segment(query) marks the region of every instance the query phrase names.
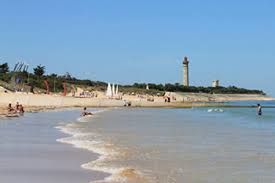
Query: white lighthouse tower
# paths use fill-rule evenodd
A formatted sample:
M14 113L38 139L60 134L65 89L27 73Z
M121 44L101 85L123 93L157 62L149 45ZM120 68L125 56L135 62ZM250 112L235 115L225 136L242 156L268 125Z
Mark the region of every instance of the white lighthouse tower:
M189 87L189 62L187 57L184 57L183 64L183 86Z

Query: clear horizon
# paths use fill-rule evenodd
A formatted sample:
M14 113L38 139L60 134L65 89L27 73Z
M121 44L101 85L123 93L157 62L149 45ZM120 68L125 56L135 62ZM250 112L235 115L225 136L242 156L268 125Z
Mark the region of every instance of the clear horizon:
M1 4L0 13L1 32L0 37L0 63L8 62L12 69L16 62L22 60L28 63L32 67L41 64L46 66L47 73L54 73L63 74L67 71L75 77L125 84L138 82L147 83L182 83L182 60L185 55L190 59L190 84L197 86L210 86L212 81L218 79L224 87L231 85L252 89L260 89L275 97L275 88L273 84L275 64L274 60L275 34L275 2L268 0L261 1L251 0L223 2L216 0L204 1L196 0L191 2L177 0L172 2L156 1L147 1L141 0L137 2L123 0L113 1L83 1L79 2L68 0L61 0L57 2L52 0L39 2L32 0L23 1L15 0L8 1L4 0Z

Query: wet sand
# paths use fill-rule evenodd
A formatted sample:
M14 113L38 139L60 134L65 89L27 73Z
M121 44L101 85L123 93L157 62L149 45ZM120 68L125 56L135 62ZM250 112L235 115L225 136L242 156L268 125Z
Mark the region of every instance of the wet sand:
M50 183L76 183L85 182L87 183L94 180L102 179L107 175L103 173L82 169L81 165L86 162L97 158L97 155L84 150L73 148L69 145L63 144L56 142L56 139L61 138L66 136L53 127L57 126L57 122L62 122L65 115L67 119L77 114L66 115L66 112L44 112L46 113L29 114L21 118L10 120L0 120L0 142L1 146L0 155L0 180L4 183Z

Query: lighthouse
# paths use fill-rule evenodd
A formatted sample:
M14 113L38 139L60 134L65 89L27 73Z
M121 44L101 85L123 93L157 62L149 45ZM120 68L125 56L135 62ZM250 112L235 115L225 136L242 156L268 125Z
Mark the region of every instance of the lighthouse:
M183 64L183 86L188 87L189 87L189 62L187 57L184 57Z

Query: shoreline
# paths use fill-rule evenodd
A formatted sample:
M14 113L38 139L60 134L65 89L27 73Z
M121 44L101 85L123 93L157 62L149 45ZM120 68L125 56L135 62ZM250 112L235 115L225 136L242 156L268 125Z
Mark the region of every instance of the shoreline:
M92 163L99 161L105 157L105 156L106 155L102 154L102 151L96 148L89 148L88 149L87 144L80 143L79 144L77 139L83 137L88 134L72 131L68 129L70 129L70 125L72 125L77 122L71 122L64 125L54 127L58 130L58 132L64 135L64 137L55 140L60 144L62 144L74 149L79 149L95 156L97 158L90 159L86 159L86 161L79 164L79 167L84 171L88 171L92 173L100 172L106 176L102 177L100 178L102 179L92 181L92 182L103 181L107 179L112 176L112 173L105 170L95 169L90 167L89 164ZM82 122L84 120L85 122L85 117L81 117L75 120L78 122ZM100 113L104 111L99 112Z
M126 101L132 104L128 107L137 108L182 108L205 107L226 107L224 108L237 107L243 108L248 107L255 107L253 106L229 105L228 106L227 102L238 101L255 101L255 106L258 101L274 101L275 99L267 96L251 95L217 95L216 101L209 101L209 95L206 101L204 94L195 94L189 93L184 96L195 101L189 101L185 98L178 94L174 93L167 93L167 95L174 99L170 102L164 102L164 97L159 97L155 96L155 101L149 101L145 98L137 96L124 96L122 100L112 99L107 98L103 95L97 98L80 98L68 96L49 95L43 94L35 94L13 93L0 93L0 117L8 114L6 109L9 103L10 103L14 106L17 101L24 106L26 112L36 112L48 110L54 110L68 108L78 108L82 107L101 108L124 107Z
M96 138L92 137L92 139L82 140L90 135L95 136L98 136L92 132L91 135L87 132L83 132L79 131L79 128L84 128L78 126L77 123L80 122L90 122L94 119L94 115L88 118L84 117L81 117L77 119L78 122L74 122L64 125L56 127L61 133L68 135L68 137L57 139L57 142L70 145L73 148L86 150L86 151L97 155L97 159L91 160L87 160L87 162L81 165L81 168L93 172L100 172L106 175L103 179L93 181L90 183L103 182L136 182L149 183L146 177L137 170L130 166L112 166L104 165L104 161L111 161L111 157L116 156L121 152L113 148L114 145L104 140L100 140ZM108 109L107 110L91 111L96 115L106 112Z
M255 105L249 105L245 106L241 105L222 105L218 103L208 104L196 104L192 103L194 104L190 104L178 105L180 104L174 105L166 105L138 106L123 107L119 106L110 106L106 107L102 106L99 107L95 106L86 106L85 107L90 108L137 108L152 108L159 109L157 108L168 109L190 109L196 107L207 108L211 107L220 108L257 108L257 106ZM26 107L25 108L25 112L28 113L35 113L42 112L55 111L67 109L71 109L76 108L74 109L79 109L83 108L84 106L60 106L56 107L42 106L28 106ZM5 117L7 115L6 110L6 108L0 106L0 118L3 117ZM275 108L275 106L262 106L262 108Z
M89 159L87 158L81 162L79 162L79 168L85 171L91 172L91 174L95 174L99 173L101 178L100 179L92 180L94 181L89 180L89 182L93 182L102 181L106 180L107 178L112 176L113 175L109 172L100 170L96 170L89 167L89 163L98 161L103 155L95 150L94 149L92 150L88 148L84 145L83 144L79 144L76 142L74 142L74 138L77 141L76 139L79 137L83 137L84 134L81 134L67 130L68 126L72 125L73 124L77 122L70 122L65 124L56 126L55 128L59 133L63 135L61 138L56 139L56 142L62 145L67 146L72 149L74 149L79 150L92 155L93 156L92 160L90 157ZM79 117L81 118L75 119L75 121L80 122L83 117Z

